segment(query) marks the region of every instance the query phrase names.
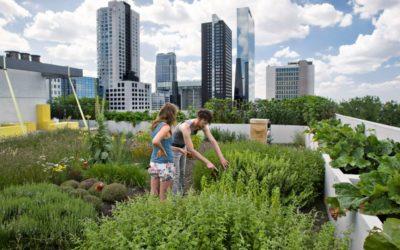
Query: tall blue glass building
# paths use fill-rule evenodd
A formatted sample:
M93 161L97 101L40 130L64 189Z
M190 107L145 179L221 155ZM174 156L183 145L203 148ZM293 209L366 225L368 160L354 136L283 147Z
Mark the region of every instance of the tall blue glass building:
M157 54L156 59L156 80L155 78L156 86L157 90L167 90L165 91L171 90L172 86L172 83L177 81L177 74L176 57L175 53L171 52L167 53L161 53Z
M254 101L255 97L255 68L254 64L255 46L255 42L254 21L250 10L247 6L243 8L237 8L237 55L236 64L235 83L234 96L235 100Z
M97 94L99 90L98 89L98 80L97 78L89 77L75 77L71 79L71 80L75 88L78 97L81 98L85 97L90 98L94 98Z

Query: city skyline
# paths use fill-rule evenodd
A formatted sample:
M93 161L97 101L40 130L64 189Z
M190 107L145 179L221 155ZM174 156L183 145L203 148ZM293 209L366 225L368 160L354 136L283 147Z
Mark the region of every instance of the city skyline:
M250 2L234 0L229 7L215 1L204 0L187 2L180 0L171 2L166 0L157 0L152 3L147 1L125 1L143 17L141 28L141 81L154 84L155 54L175 51L177 55L178 79L199 79L201 74L200 28L202 22L208 21L210 15L216 13L233 31L233 58L236 59L236 8L249 6L255 19L256 47L255 63L256 73L256 97L265 99L265 67L269 64L284 65L291 61L302 59L311 60L315 65L315 90L316 94L341 100L356 96L377 95L384 100L392 99L399 100L400 82L400 24L398 15L400 8L399 1L386 1L375 4L370 1L255 1ZM83 68L87 76L96 76L96 9L107 6L108 1L99 0L43 1L4 1L0 2L0 51L11 49L42 55L44 61L64 65ZM235 71L235 59L231 69ZM270 14L264 15L267 8ZM233 80L236 72L232 72Z

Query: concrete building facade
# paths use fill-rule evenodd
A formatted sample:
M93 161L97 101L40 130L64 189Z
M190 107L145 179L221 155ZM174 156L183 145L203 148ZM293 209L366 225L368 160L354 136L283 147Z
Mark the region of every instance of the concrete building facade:
M297 62L291 62L284 66L267 66L266 73L266 99L278 99L280 100L289 98L293 98L304 95L314 95L314 78L315 80L314 66L312 61L301 60Z

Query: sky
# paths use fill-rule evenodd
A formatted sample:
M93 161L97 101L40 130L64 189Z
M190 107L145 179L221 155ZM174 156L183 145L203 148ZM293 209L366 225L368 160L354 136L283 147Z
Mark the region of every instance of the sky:
M315 93L338 101L357 96L374 95L385 101L390 100L400 101L400 0L240 0L127 0L131 7L140 14L141 24L141 81L154 84L155 74L155 59L157 53L175 51L177 58L178 80L201 79L201 23L211 21L211 15L216 14L231 28L233 41L233 62L236 57L236 7L250 7L255 23L255 70L256 98L266 98L266 65L284 65L291 61L305 59L313 61L315 68ZM16 50L41 55L44 62L83 68L85 76L97 76L96 59L96 10L107 5L108 0L39 0L35 1L17 0L0 0L0 55L6 50ZM232 66L234 80L235 65Z

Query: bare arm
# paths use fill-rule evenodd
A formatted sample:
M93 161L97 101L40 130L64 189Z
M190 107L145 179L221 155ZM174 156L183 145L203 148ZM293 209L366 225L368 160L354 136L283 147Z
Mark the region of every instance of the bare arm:
M223 166L223 167L227 167L228 163L228 162L224 157L218 143L213 136L210 130L208 125L203 128L203 131L205 135L208 139L212 145L220 161Z
M163 139L167 137L170 130L170 126L168 125L164 125L152 140L152 144L156 147L160 148L160 152L163 154L158 153L157 157L158 156L166 156L167 154L161 142L162 140Z
M191 139L191 132L189 126L186 126L184 123L181 128L183 136L183 137L188 153L192 154L193 156L199 160L200 160L206 164L208 168L215 168L215 166L206 158L201 154L194 148L193 143Z

